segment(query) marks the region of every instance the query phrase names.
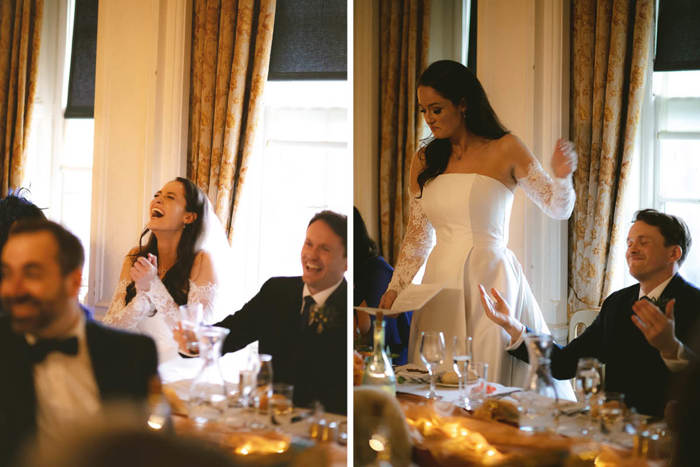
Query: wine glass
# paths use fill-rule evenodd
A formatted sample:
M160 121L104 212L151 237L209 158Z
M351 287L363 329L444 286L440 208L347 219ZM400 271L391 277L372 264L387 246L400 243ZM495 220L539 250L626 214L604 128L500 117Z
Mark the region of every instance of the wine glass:
M453 336L452 353L453 367L459 379L459 398L466 406L465 395L465 391L467 379L467 372L469 364L472 358L472 337L463 338L458 336Z
M582 430L582 434L588 434L591 430L592 420L591 397L599 393L602 385L600 372L601 368L600 363L596 358L582 358L578 360L575 381L576 391L579 398L583 400L584 404L584 409L588 411L589 415L587 424Z
M443 332L440 331L436 332L421 332L420 355L428 370L430 377L430 390L427 396L430 399L438 399L439 397L435 390L435 374L439 366L443 364L445 357L445 342Z

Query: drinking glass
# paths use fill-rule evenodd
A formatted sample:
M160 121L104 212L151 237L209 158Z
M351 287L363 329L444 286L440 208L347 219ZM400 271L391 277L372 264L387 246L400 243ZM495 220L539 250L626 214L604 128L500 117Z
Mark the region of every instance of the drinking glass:
M199 424L218 419L226 408L227 387L219 366L219 358L223 341L229 333L229 329L213 326L202 326L198 333L203 365L190 387L189 398L189 407L190 417Z
M269 400L268 407L269 405L270 420L273 425L282 426L282 427L287 426L291 423L293 415L293 385L285 383L274 383L272 386L272 395Z
M179 306L179 326L181 331L187 342L186 347L187 351L194 355L199 355L199 345L197 333L202 322L203 310L201 303L189 303Z
M465 391L467 383L467 372L469 364L472 358L472 337L463 338L458 336L453 336L452 353L453 367L459 379L459 400L466 405L469 403L465 400L466 395Z
M239 374L239 394L241 406L245 409L250 407L254 392L257 386L257 372L253 369L242 369Z
M469 374L473 377L473 381L467 392L467 399L468 405L466 409L473 410L479 407L485 399L487 393L488 369L488 363L470 361L468 369Z
M272 364L272 356L268 354L259 354L260 368L257 374L255 395L254 396L254 404L258 412L262 414L267 414L269 397L272 395L273 371Z
M624 424L624 419L626 412L625 398L624 394L615 392L605 392L605 401L599 408L599 412L601 423L601 431L604 433L617 433L621 432Z
M443 364L445 357L445 342L443 332L422 332L421 336L420 355L428 370L430 377L430 390L426 397L430 399L435 399L439 398L435 390L435 374L439 366Z
M600 392L602 386L600 362L594 358L582 358L578 360L575 381L576 392L579 399L584 402L584 410L588 410L588 418L587 422L582 429L582 434L589 434L592 428L591 398Z

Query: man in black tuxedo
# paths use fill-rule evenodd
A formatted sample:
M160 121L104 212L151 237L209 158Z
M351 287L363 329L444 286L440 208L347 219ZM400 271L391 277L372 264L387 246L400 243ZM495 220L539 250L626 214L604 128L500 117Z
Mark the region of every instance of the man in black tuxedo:
M696 359L694 353L685 345L700 314L700 290L683 279L677 271L686 257L691 243L691 238L686 225L681 219L649 209L637 212L628 236L626 257L630 273L640 283L615 292L606 298L596 319L581 335L564 347L554 346L551 357L552 376L559 379L568 379L575 376L578 359L585 357L593 357L606 364L605 390L624 393L627 406L636 408L640 413L663 416L673 370L683 367L689 359ZM495 305L482 286L482 304L488 317L501 326L510 334L512 343L508 349L517 358L528 362L527 351L522 339L527 328L513 318L507 305L497 291L491 290L496 299Z
M39 442L54 440L70 422L94 415L106 400L119 399L146 400L149 382L157 375L157 356L154 343L150 338L107 328L86 318L78 303L84 257L83 249L78 238L56 223L43 220L26 220L15 224L2 251L0 293L5 314L0 317L0 374L4 378L0 388L0 466L7 465L23 442L35 434Z
M347 217L331 211L322 211L314 216L308 224L305 241L301 251L301 260L303 273L301 277L274 277L265 282L259 292L240 310L216 325L228 328L230 332L223 344L222 353L236 351L255 341L259 341L259 352L272 355L274 381L288 383L294 385L294 404L306 405L318 399L329 412L346 414L347 410L347 361L347 285L343 276L347 268ZM186 344L176 332L175 339L179 341L181 352L186 354Z

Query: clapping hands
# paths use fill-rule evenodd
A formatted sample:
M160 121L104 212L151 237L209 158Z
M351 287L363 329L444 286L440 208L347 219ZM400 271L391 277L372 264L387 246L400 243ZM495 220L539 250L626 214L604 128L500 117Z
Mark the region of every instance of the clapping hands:
M578 157L572 142L564 139L558 139L551 161L551 167L555 177L560 178L564 178L570 175L575 170L576 170Z
M157 276L157 257L149 253L148 258L139 256L130 269L130 277L134 282L137 290L143 292L147 292L150 288L152 282Z

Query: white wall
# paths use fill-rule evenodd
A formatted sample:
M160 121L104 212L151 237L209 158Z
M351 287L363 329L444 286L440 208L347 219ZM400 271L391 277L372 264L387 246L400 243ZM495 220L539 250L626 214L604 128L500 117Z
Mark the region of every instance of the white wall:
M488 0L478 4L477 74L494 108L506 127L523 140L548 171L554 144L559 136L568 136L568 69L568 4L560 0ZM509 245L521 262L531 286L554 335L561 341L566 339L566 320L567 248L566 239L567 225L565 221L554 221L548 218L518 190L512 211Z
M147 219L147 204L155 191L166 181L185 173L190 31L191 0L101 0L99 6L95 99L95 130L91 238L92 255L87 303L95 308L98 316L106 310L114 292L125 253L136 244Z

